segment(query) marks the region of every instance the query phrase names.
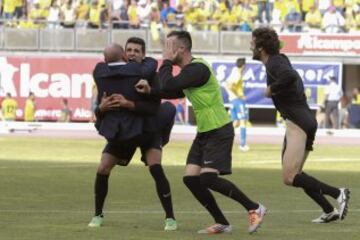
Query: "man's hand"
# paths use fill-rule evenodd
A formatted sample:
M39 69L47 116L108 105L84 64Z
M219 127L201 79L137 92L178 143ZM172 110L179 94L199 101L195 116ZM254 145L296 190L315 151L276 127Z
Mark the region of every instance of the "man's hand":
M265 91L265 96L269 98L272 96L270 95L272 95L270 86L268 86Z
M163 59L166 60L174 61L174 58L175 60L178 54L178 51L173 40L169 39L166 39L165 44L163 51Z
M98 107L99 107L100 111L101 112L105 112L113 109L117 107L119 107L118 103L114 102L111 96L107 96L106 92L104 92Z
M136 90L141 93L150 94L151 90L151 88L147 80L141 79L135 86Z
M100 103L99 106L100 111L103 112L109 111L111 110L115 110L115 109L120 107L125 108L130 108L130 109L134 107L134 103L130 101L127 100L123 95L119 94L112 94L111 96L107 96L107 95L108 94L104 93Z

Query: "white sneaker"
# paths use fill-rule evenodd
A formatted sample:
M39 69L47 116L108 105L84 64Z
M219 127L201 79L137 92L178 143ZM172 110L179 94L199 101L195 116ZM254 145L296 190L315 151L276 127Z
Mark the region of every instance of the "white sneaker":
M339 212L335 207L333 211L333 212L328 213L324 213L320 215L321 216L317 218L312 220L313 223L327 223L333 221L338 220L340 216Z
M246 152L250 150L250 147L247 145L243 145L245 146L239 146L239 150L243 152Z
M249 234L251 234L257 231L257 230L261 225L263 221L265 215L267 211L267 208L261 204L259 202L259 206L258 209L254 210L250 210L248 214L249 221L249 225L248 230Z
M346 217L348 209L348 204L350 197L350 193L349 189L345 188L340 188L340 194L338 198L336 199L338 203L339 207L339 218L342 220Z

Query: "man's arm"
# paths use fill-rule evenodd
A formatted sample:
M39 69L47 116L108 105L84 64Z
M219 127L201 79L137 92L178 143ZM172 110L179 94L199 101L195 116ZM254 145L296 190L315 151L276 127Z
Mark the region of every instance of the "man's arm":
M136 102L128 100L122 95L120 94L113 94L110 96L106 96L106 94L104 94L100 102L96 108L95 110L95 114L96 118L102 118L106 111L115 111L120 108L128 109L129 110L139 114L147 116L148 115L155 115L157 112L159 108L160 104L160 99L156 98L151 99L144 101L136 101Z
M141 77L146 79L150 79L154 77L155 76L158 64L157 60L153 59L155 58L146 57L141 64L141 73L142 73Z
M152 88L148 85L146 81L139 81L136 87L139 92L148 93L152 95L158 96L169 99L174 98L180 98L184 97L183 90L192 87L199 87L207 83L211 73L209 69L204 64L198 63L192 63L183 68L179 74L175 78L172 74L173 66L171 60L164 60L159 72L159 82L158 86Z

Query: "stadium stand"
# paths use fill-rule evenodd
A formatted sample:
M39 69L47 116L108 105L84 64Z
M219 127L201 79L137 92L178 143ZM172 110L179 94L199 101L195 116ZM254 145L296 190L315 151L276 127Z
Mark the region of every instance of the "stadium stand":
M62 28L85 27L99 29L109 28L122 29L156 28L161 29L169 29L179 28L188 30L227 31L227 30L248 32L262 24L270 24L277 27L280 32L325 32L329 33L350 32L358 32L360 28L360 0L341 0L329 1L321 0L317 1L313 0L281 0L277 1L271 0L212 0L208 1L200 0L186 0L170 1L133 0L129 1L118 0L2 0L2 16L6 26L14 28Z

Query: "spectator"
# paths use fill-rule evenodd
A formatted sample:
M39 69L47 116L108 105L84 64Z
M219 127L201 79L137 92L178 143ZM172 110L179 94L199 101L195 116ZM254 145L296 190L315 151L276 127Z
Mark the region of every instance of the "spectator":
M352 95L352 100L351 104L349 108L349 119L348 117L349 126L352 128L360 128L360 88L354 88Z
M318 123L318 128L325 128L325 109L324 105L319 105L319 106L316 112L316 119Z
M96 0L94 1L93 1L91 6L89 10L89 18L88 27L91 28L97 29L100 28L100 20L101 10L101 6L98 5L98 1Z
M34 8L32 8L29 15L30 17L30 19L33 23L34 27L36 27L40 28L45 26L45 24L44 20L46 20L45 12L44 11L41 7L39 3L35 3L34 6Z
M270 23L271 21L271 14L272 8L271 10L271 5L270 1L266 0L258 0L258 14L257 19L258 19L260 23ZM265 20L267 21L264 21L264 14L265 16Z
M56 29L59 28L60 14L61 10L56 1L53 1L53 2L50 8L49 9L49 14L47 18L48 24L48 28L52 29Z
M149 28L150 20L151 8L151 4L149 0L140 0L138 3L137 10L138 18L139 16L140 26L142 28Z
M352 104L360 105L360 90L359 90L360 88L354 88L352 94Z
M66 99L62 99L62 105L61 114L59 120L59 122L70 122L70 119L71 111L68 105L68 100Z
M329 129L329 128L333 128L338 129L339 127L339 101L343 94L342 90L338 84L337 85L336 78L334 77L330 77L329 84L325 89L325 115L326 113L325 120L325 127Z
M306 16L311 10L313 8L318 9L316 8L316 4L315 0L302 0L301 3L302 20L305 21L306 17Z
M305 22L307 25L309 33L310 32L320 32L321 30L322 17L320 12L316 7L314 4L313 6L311 6L309 11L306 13L305 18Z
M14 12L14 17L17 19L21 19L25 12L26 3L26 0L14 0L15 7Z
M10 93L7 93L5 98L4 99L1 104L1 108L3 117L3 120L8 121L15 121L16 119L16 112L18 105L17 101L13 98L12 97Z
M3 13L2 17L7 20L11 20L14 16L16 5L15 1L13 0L3 0L2 2L2 6L3 10L2 13Z
M161 21L160 12L156 4L153 4L151 7L150 22L151 20L150 27L151 36L154 41L158 41L160 38L160 31L162 28Z
M109 11L106 5L105 4L101 4L103 5L100 5L100 27L103 29L108 27L109 19Z
M125 1L123 5L121 6L120 11L120 21L124 21L119 24L119 28L122 28L127 29L129 27L128 20L129 22L128 9L128 1Z
M240 24L242 14L243 12L243 7L240 1L241 0L233 0L231 10L229 13L229 16L228 21L229 27L227 27L231 30L240 30L240 28L241 22Z
M356 22L355 18L355 14L352 8L347 8L345 14L345 28L347 32L352 33L356 32L357 30Z
M212 30L215 31L223 30L227 30L227 28L226 24L228 23L229 19L229 14L230 16L229 10L226 5L225 2L221 2L218 9L216 10L212 16L212 20L216 21L215 22L215 25L212 25Z
M176 113L175 122L178 124L183 124L181 125L185 124L185 113L184 108L186 100L184 99L179 99L179 100L176 105Z
M65 28L72 28L75 26L76 20L76 14L75 10L72 6L71 3L67 3L62 7L61 12L61 18L62 22L61 25Z
M336 7L332 6L331 6L325 13L323 17L322 24L323 28L326 33L336 33L343 32L343 31L345 24L345 20L343 16L338 12L336 11Z
M302 18L300 13L296 11L294 6L292 6L289 11L285 18L285 21L287 25L287 30L290 32L301 32L302 27L301 24L301 18Z
M162 22L164 26L168 26L170 22L170 26L169 27L173 25L171 24L174 24L176 10L172 7L169 4L169 0L164 0L163 2L162 9L160 13L161 18L161 22Z
M135 0L131 0L131 1L130 7L129 5L127 13L129 18L129 27L134 29L138 29L140 26L140 21L137 10L137 1Z
M184 16L183 5L181 4L180 3L177 7L175 16L176 28L178 30L184 30L184 18L185 14ZM204 4L203 2L200 3ZM202 10L204 11L203 8Z
M121 10L126 3L127 5L127 1L119 0L113 0L110 6L110 17L113 23L112 27L115 29L124 28L126 28L117 22L119 21L121 21ZM126 21L128 20L127 15L127 9L126 12ZM114 22L115 20L116 22Z
M33 122L35 119L35 113L36 109L35 100L35 96L33 92L30 92L28 97L25 103L24 112L24 121L29 122Z
M339 119L339 126L341 129L348 128L349 126L348 118L349 114L348 110L350 106L351 102L347 96L345 95L343 95L340 100L340 104Z
M76 12L76 20L79 21L83 21L83 22L87 21L89 17L89 13L90 7L87 1L85 0L80 0L75 12Z

